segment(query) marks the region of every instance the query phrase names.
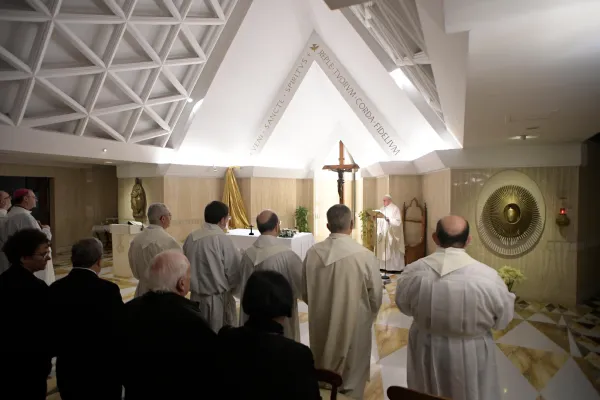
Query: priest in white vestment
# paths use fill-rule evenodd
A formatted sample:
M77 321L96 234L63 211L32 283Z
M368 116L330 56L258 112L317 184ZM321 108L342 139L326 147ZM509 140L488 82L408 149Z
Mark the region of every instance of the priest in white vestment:
M37 229L43 231L50 242L52 234L49 226L40 224L31 214L31 210L37 206L37 198L33 191L26 189L19 189L15 191L13 198L14 203L4 220L0 226L0 250L4 245L8 238L18 231L25 229ZM55 278L54 270L52 260L47 260L46 269L33 273L36 277L44 281L49 285L54 282ZM8 261L4 253L0 251L0 274L7 270L9 265ZM51 248L49 250L51 257Z
M379 261L379 265L380 270L386 270L392 272L399 272L403 270L405 265L405 247L402 216L399 207L394 204L390 195L385 195L383 199L383 206L381 212L385 218L377 218L376 256Z
M128 254L129 264L134 277L139 280L135 293L135 297L140 297L149 291L148 284L148 272L152 264L154 257L160 253L167 250L177 250L182 252L181 244L166 231L171 223L172 216L170 211L166 205L162 203L154 203L149 206L147 213L149 225L142 232L135 236L130 246Z
M11 206L11 198L10 194L4 191L0 191L0 223L7 214L7 213Z
M234 244L232 240L225 232L230 218L228 206L220 201L214 201L206 206L204 213L205 225L201 228L191 233L187 238L183 247L184 253L190 261L192 270L191 287L191 300L199 303L200 314L209 324L217 334L224 325L237 326L236 304L233 294L238 288L240 281L240 266L241 254Z
M407 266L397 283L396 304L403 313L414 318L409 335L407 370L408 388L454 400L497 400L501 398L496 361L496 347L491 330L503 330L513 318L515 295L509 292L507 287L496 271L470 257L464 249L470 240L468 223L463 217L447 216L438 222L433 238L439 247L436 252Z
M282 324L284 331L284 336L300 343L300 337L297 299L301 299L302 293L302 259L288 247L282 244L277 240L280 230L280 222L277 215L269 210L264 210L256 218L257 227L261 235L257 239L252 246L245 251L241 263L241 271L240 298L243 298L244 288L249 278L254 271L271 270L281 273L289 283L292 288L294 299L291 318L285 318ZM240 326L244 325L249 318L243 311L243 307L240 307Z
M358 400L363 398L365 386L370 376L370 369L372 338L372 327L382 302L382 282L377 261L370 251L353 240L351 236L353 225L351 209L339 203L330 208L327 213L327 226L331 233L325 241L316 244L308 251L304 261L303 276L303 299L308 305L310 347L314 355L316 368L331 370L342 376L343 384L340 389L341 393Z

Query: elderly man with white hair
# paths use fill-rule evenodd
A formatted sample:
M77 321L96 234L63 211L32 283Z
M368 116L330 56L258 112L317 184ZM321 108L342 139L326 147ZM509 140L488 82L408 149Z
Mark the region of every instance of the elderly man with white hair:
M405 266L405 246L401 210L392 202L392 197L388 194L383 197L383 207L380 211L384 216L384 218L377 218L376 256L379 261L379 269L392 272L399 272L403 270Z
M161 203L154 203L149 206L147 214L150 225L134 238L130 246L128 257L130 266L134 277L139 280L134 297L140 297L148 291L148 284L146 274L154 257L161 252L168 250L177 250L182 252L182 247L166 230L170 226L172 217L171 213L165 204Z
M147 274L147 293L127 303L125 307L125 327L126 349L130 352L127 366L124 371L125 400L189 399L198 397L199 386L205 398L214 398L211 388L217 388L215 372L217 336L201 316L197 304L185 298L190 289L191 270L189 260L178 250L170 250L161 253L154 258Z

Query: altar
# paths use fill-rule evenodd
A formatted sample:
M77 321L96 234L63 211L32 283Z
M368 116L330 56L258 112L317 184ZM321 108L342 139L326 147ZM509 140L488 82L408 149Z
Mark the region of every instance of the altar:
M294 251L303 261L307 252L315 243L314 236L310 233L303 232L295 234L293 238L286 238L278 237L277 240L283 245L290 248L293 252ZM249 236L250 230L248 229L231 229L228 234L230 236L237 248L244 250L252 246L254 242L261 234L256 230L253 230L254 234L253 236Z

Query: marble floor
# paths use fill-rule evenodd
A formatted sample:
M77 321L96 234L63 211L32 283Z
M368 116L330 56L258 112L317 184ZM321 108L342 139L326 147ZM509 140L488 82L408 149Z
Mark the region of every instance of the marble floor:
M497 348L498 371L504 399L517 400L600 400L600 300L596 300L587 305L570 308L555 304L544 304L519 300L515 303L515 317L505 330L494 332ZM406 365L408 332L412 319L402 314L394 304L395 282L396 277L392 276L392 282L385 287L383 303L375 324L371 357L371 379L366 389L365 400L382 400L388 398L385 394L388 387L394 385L406 386ZM133 297L136 283L135 279L119 279L112 274L112 256L106 255L101 276L118 284L125 302ZM309 333L307 307L305 303L299 301L299 313L301 321L301 341L309 345ZM69 272L68 257L64 261L59 254L54 260L57 279ZM60 400L54 376L49 379L47 399Z

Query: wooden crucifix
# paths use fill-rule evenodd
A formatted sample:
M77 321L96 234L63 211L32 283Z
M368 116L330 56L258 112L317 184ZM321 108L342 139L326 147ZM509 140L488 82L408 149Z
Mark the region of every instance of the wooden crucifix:
M328 170L333 171L338 173L338 180L337 180L339 200L339 204L344 204L344 172L352 172L360 168L357 164L345 164L344 155L344 146L341 140L339 143L339 165L327 165L323 167L324 170Z

